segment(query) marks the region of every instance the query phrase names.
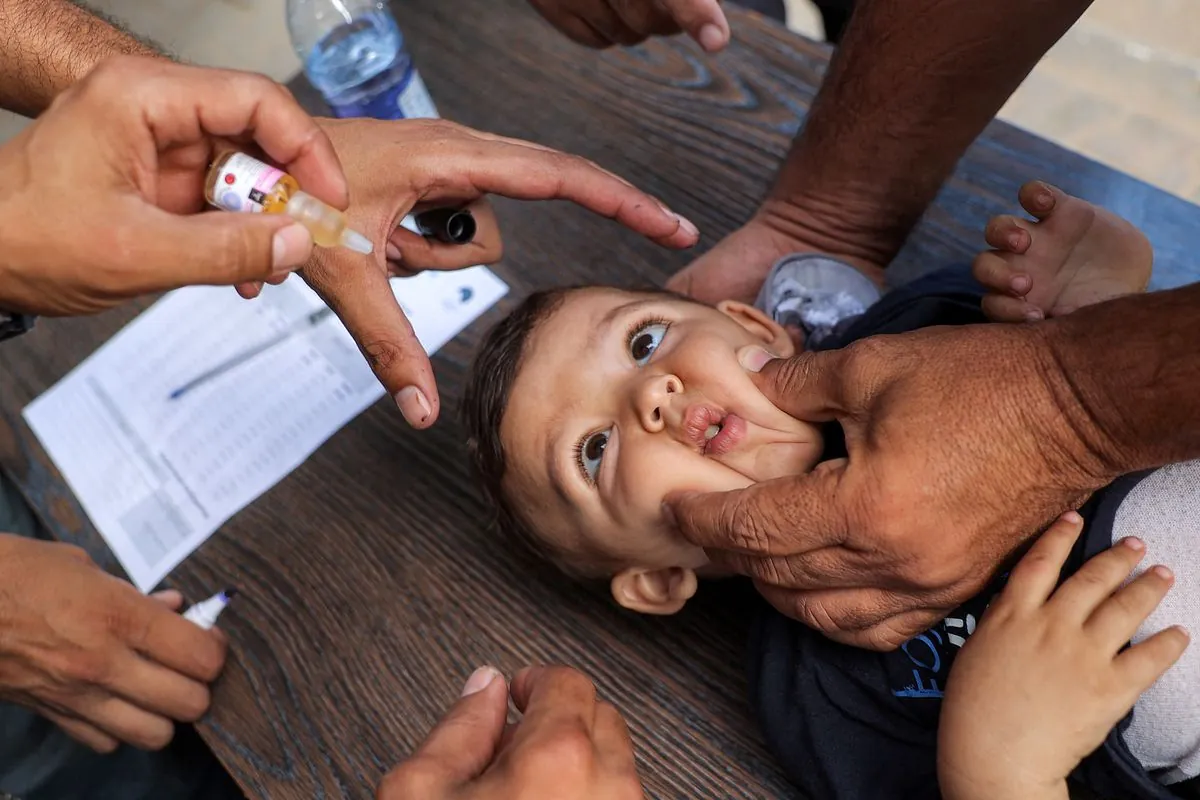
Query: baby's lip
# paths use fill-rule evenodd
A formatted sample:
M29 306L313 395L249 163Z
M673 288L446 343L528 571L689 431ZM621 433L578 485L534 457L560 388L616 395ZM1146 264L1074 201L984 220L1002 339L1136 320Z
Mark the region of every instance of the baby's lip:
M720 424L721 430L705 444L704 454L711 456L719 456L728 453L744 440L746 433L746 421L734 414L727 414Z
M703 404L695 404L690 406L685 410L682 420L682 431L687 441L694 445L699 452L704 452L708 442L707 431L711 425L721 425L726 413L714 406Z

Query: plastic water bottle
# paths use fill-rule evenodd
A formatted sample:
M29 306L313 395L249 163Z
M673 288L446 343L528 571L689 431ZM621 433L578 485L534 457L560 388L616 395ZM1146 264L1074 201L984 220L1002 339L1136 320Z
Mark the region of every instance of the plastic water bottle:
M325 98L337 117L371 117L381 119L437 117L438 112L405 47L402 32L382 1L371 0L287 0L288 27L294 48L303 62L306 75Z

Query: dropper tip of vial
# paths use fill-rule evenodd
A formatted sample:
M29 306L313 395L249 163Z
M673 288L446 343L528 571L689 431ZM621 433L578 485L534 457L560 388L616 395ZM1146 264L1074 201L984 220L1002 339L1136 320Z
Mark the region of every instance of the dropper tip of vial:
M347 228L343 230L340 240L341 245L354 252L366 255L372 254L374 248L372 243L367 237L356 231Z

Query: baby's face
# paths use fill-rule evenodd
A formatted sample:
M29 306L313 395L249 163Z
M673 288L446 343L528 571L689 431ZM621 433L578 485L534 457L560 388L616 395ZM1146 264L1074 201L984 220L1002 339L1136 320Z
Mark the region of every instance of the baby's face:
M575 290L532 334L501 425L501 437L508 461L504 487L539 536L573 552L614 563L613 572L628 568L698 570L707 564L706 554L666 526L662 509L664 497L680 491L721 492L812 469L823 449L818 429L779 410L761 393L739 361L739 352L758 346L784 358L795 350L784 330L754 308L729 302L715 308L662 296L605 289Z

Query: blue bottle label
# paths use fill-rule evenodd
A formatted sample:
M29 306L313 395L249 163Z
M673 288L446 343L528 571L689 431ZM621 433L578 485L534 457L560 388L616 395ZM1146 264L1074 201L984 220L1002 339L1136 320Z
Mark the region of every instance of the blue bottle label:
M439 114L427 89L417 70L411 65L405 70L402 78L390 87L365 102L349 104L331 104L334 115L339 118L368 117L379 119L424 118L437 118Z

